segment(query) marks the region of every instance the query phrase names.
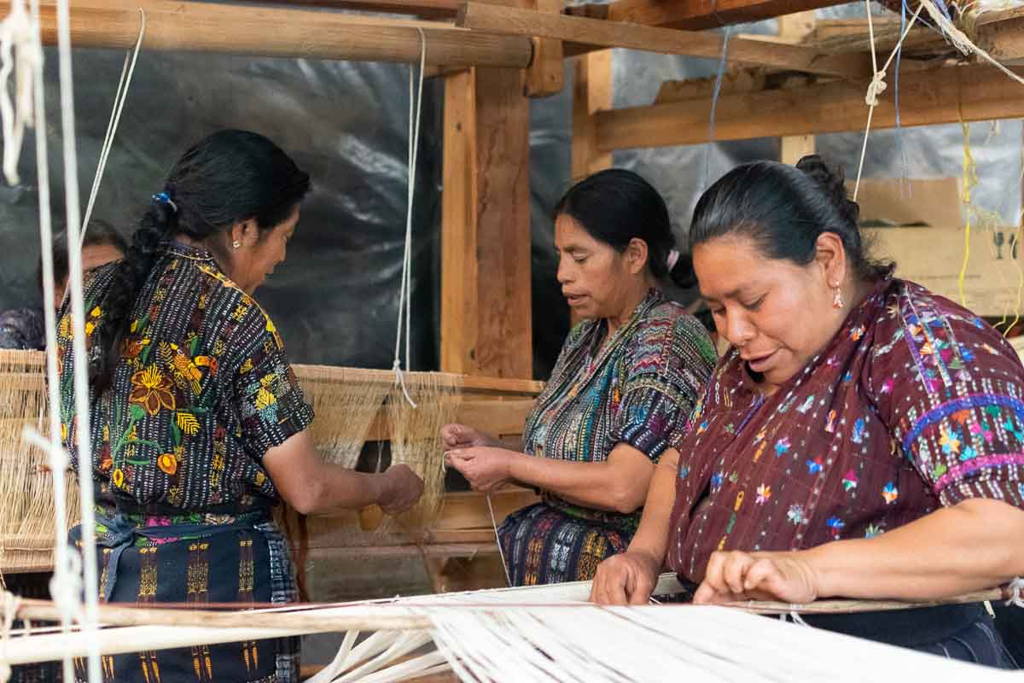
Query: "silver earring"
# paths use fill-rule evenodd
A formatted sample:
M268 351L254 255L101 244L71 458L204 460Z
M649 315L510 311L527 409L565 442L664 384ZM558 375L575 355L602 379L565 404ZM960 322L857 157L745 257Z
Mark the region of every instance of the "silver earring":
M834 294L832 304L834 308L838 309L842 309L845 305L841 292L840 286L836 286L832 288Z
M241 242L237 240L233 241L232 245L234 249L237 249L241 247Z

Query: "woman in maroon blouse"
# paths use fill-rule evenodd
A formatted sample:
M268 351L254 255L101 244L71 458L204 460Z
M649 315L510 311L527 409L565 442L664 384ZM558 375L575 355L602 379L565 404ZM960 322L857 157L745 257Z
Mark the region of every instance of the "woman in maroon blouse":
M1024 572L1024 369L1013 350L997 332L967 310L912 283L891 278L891 268L868 261L857 228L857 205L846 198L841 178L815 157L806 157L796 168L773 162L748 163L727 174L705 193L696 207L690 234L694 265L720 334L731 343L674 454L663 456L649 492L641 525L626 553L605 560L596 574L592 598L604 604L645 603L664 561L694 587L695 603L765 598L800 604L827 597L937 599L999 584ZM977 604L851 616L839 615L807 620L824 628L996 666L1009 664L986 612Z

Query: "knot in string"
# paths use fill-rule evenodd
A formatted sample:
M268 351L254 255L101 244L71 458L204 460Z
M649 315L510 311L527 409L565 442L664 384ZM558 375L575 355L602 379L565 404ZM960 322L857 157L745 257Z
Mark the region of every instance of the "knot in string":
M867 89L865 101L868 106L873 107L878 106L878 96L882 94L887 88L887 83L885 82L886 72L883 70L875 73Z

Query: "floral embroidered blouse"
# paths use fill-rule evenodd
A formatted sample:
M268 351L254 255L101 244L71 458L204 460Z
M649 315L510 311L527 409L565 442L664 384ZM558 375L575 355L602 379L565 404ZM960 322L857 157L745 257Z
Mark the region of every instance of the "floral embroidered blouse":
M120 507L149 514L172 514L180 511L233 513L277 501L277 492L261 464L264 453L310 425L314 412L305 402L274 325L262 308L223 274L209 252L168 241L134 305L130 325L110 387L91 406L94 476ZM62 429L74 463L77 468L70 314L64 311L58 329ZM95 270L86 284L87 337L104 324L104 311L94 303L112 282L112 265Z
M564 345L551 377L527 419L524 430L524 452L540 457L581 462L603 462L618 443L627 443L656 462L663 452L681 438L688 416L713 367L716 355L710 336L696 319L686 314L681 306L667 300L660 291L652 289L638 306L630 320L606 340L606 321L585 321L574 327ZM544 501L576 516L624 523L634 529L640 512L629 515L579 508L547 492Z
M683 439L669 542L668 562L682 577L698 583L714 550L790 550L810 548L835 539L873 537L917 519L942 506L952 506L971 497L998 499L1024 508L1024 369L1013 349L994 329L963 308L912 283L886 277L850 315L831 344L790 381L767 397L757 390L735 349L725 355L693 417L693 430Z

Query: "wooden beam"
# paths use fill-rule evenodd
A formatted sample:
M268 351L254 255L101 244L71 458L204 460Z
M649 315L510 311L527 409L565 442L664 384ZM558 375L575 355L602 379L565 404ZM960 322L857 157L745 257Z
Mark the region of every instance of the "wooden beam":
M598 150L595 114L599 111L611 110L613 103L612 61L613 55L612 50L602 50L578 56L574 63L574 74L571 155L571 179L575 181L612 166L612 154Z
M863 130L867 113L863 100L868 82L852 83L837 81L813 86L722 96L716 109L715 140L729 140ZM901 77L901 124L905 126L929 125L965 121L1024 117L1024 89L987 64L938 68L907 73ZM702 101L688 101L615 110L597 113L598 148L604 150L707 143L707 124L710 103ZM875 129L895 126L895 113L889 92L882 96L871 123Z
M431 19L453 19L457 11L461 0L273 0L274 5L321 7L325 8L402 14L406 14ZM239 0L243 2L259 3L266 5L266 0Z
M797 43L804 39L815 29L815 12L807 11L780 17L778 21L779 27L778 34L781 39ZM814 153L816 148L816 141L814 133L794 136L785 136L780 139L780 162L794 166L803 157Z
M446 78L442 210L442 253L441 370L472 375L525 378L532 377L532 342L530 260L529 170L529 102L523 95L523 73L513 69L476 69Z
M84 0L71 7L71 38L74 47L129 48L136 42L140 23L139 6L147 12L144 50L175 50L299 58L405 62L417 62L420 57L421 29L427 44L427 64L451 66L483 65L525 68L532 58L532 45L528 39L468 31L440 23L391 20L326 11L221 5L203 2L174 2L167 0L144 0L136 6L117 2L102 3L95 0ZM52 3L41 6L42 40L47 45L56 44L56 8ZM8 0L0 0L0 14L11 10Z
M607 7L609 20L693 30L697 30L753 21L840 4L847 0L629 0L618 0Z
M975 39L978 45L989 53L992 57L1001 62L1018 62L1024 58L1024 8L1018 7L1000 11L981 13L978 17L975 26Z
M549 15L523 9L491 5L478 2L468 2L460 10L456 23L462 27L497 33L558 39L578 44L635 49L661 53L720 59L722 51L722 36L711 33L678 30L563 15ZM866 56L831 55L809 48L754 39L735 37L729 41L728 60L741 63L853 79L870 77L870 63Z
M564 86L564 54L562 42L551 38L533 38L534 52L533 60L526 73L526 96L531 97L546 97L560 92ZM563 5L562 0L528 0L528 6L538 11L556 15L562 11Z

